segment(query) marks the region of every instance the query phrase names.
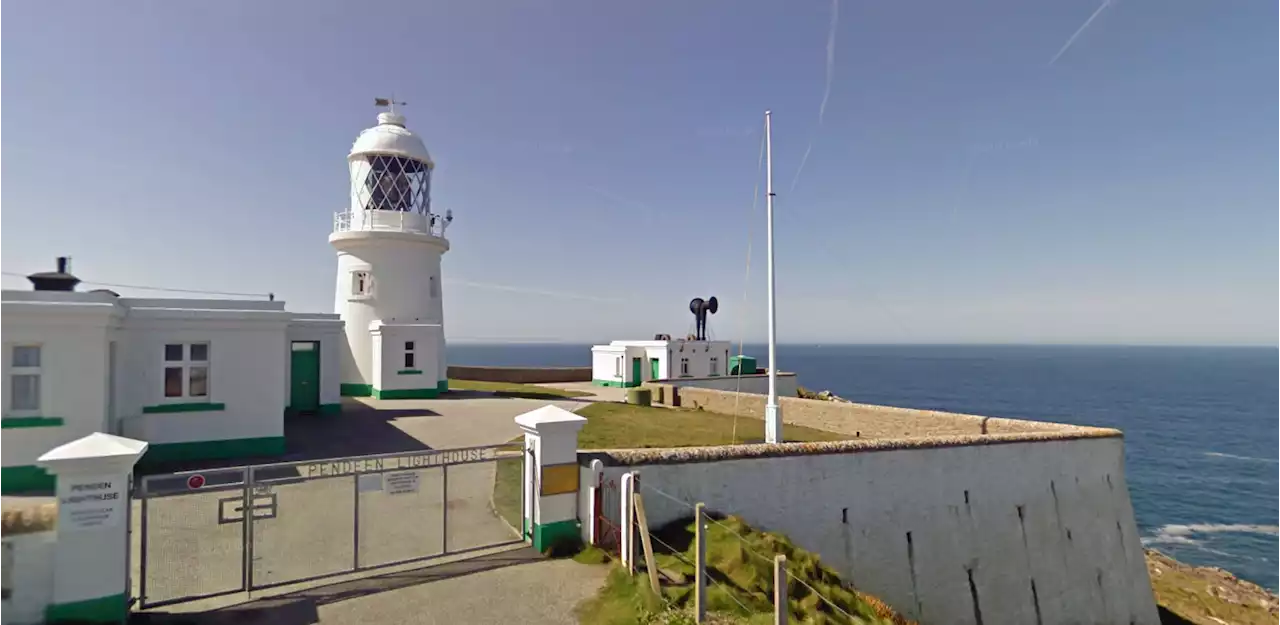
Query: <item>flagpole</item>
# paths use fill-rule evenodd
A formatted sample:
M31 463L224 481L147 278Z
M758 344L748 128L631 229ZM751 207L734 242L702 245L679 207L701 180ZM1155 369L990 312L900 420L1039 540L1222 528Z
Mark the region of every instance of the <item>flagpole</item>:
M765 409L766 442L775 444L784 442L782 430L782 416L777 396L776 327L774 248L774 234L773 229L774 201L772 165L771 126L771 111L766 110L765 117L767 179L766 184L767 208L767 272L768 292L767 296L768 316L768 394Z

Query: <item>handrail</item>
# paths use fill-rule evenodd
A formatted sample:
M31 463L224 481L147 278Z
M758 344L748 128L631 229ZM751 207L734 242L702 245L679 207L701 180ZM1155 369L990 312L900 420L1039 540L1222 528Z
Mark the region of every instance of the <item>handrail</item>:
M388 231L426 234L443 238L450 221L444 217L433 213L422 214L404 211L371 210L355 211L348 210L334 213L334 232L370 231Z

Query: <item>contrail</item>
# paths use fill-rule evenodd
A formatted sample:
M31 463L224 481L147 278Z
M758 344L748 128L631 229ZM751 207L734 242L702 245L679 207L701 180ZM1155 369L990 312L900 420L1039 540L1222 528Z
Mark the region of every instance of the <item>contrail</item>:
M826 51L827 55L826 62L825 83L823 96L820 104L818 116L818 130L822 127L834 77L835 51L839 14L839 0L832 0L831 7L831 16ZM788 193L792 192L796 186L809 157L815 140L811 138L790 186Z
M445 283L468 287L534 295L567 299L571 299L606 302L622 302L629 301L625 298L606 297L580 293L544 290L518 286L460 280L447 280Z
M1112 0L1103 0L1102 4L1093 13L1075 32L1065 43L1049 62L1048 66L1054 65L1058 59L1064 55L1082 33L1112 2Z

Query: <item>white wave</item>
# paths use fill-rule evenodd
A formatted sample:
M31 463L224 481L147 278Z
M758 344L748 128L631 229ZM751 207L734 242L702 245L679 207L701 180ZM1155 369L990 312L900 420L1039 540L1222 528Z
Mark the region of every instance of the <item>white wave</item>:
M1276 463L1280 462L1280 460L1237 455L1218 452L1204 452L1206 456L1257 462Z
M1244 533L1277 535L1280 531L1280 527L1273 525L1235 524L1169 524L1157 529L1154 536L1142 537L1143 544L1169 544L1198 545L1197 535L1224 533Z

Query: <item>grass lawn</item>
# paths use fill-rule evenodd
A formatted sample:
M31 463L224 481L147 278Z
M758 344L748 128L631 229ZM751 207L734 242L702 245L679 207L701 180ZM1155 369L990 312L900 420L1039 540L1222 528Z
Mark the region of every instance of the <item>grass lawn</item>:
M577 414L589 419L579 436L579 449L610 449L708 446L764 441L764 420L742 416L736 419L732 416L689 409L650 407L613 403L595 403L578 410ZM787 442L831 441L849 439L847 435L787 424L783 429Z
M845 587L837 574L819 561L818 556L792 545L786 537L753 529L734 516L707 525L707 575L713 580L707 591L709 622L736 624L773 623L773 585L772 562L757 555L785 554L789 572L838 606L834 608L805 586L793 581L788 586L788 606L791 622L903 624L909 622L880 601ZM646 573L630 576L620 567L615 567L596 596L582 603L575 612L583 625L621 625L625 623L692 623L694 580L694 524L691 519L666 526L654 532L655 561L660 573L661 597L651 590ZM853 622L844 612L861 619Z
M546 399L551 400L587 396L591 393L524 384L462 380L449 379L449 391L476 391L491 392L500 397L513 397L533 399Z
M575 413L588 419L579 436L579 450L708 446L762 441L764 436L764 420L745 417L737 418L735 439L735 419L731 416L695 410L639 406L616 403L600 402L583 407ZM496 510L512 527L521 528L522 460L512 458L498 461L497 465L493 499ZM783 430L789 442L844 440L846 435L792 425Z

